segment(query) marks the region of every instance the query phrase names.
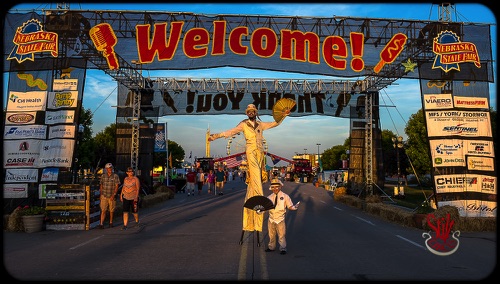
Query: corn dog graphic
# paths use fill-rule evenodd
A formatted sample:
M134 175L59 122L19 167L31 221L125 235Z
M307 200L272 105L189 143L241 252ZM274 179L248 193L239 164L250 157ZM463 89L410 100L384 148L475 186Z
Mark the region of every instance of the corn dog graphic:
M402 51L405 45L407 40L407 35L400 33L396 33L386 45L380 54L381 59L374 68L374 73L379 73L382 68L385 64L392 63Z
M36 86L41 90L47 90L47 84L41 79L34 79L33 75L32 74L18 73L17 76L19 79L24 80L25 80L27 85L30 87L32 87Z
M107 23L102 23L95 26L90 29L89 34L95 46L98 51L102 51L105 58L106 58L109 68L113 70L119 68L118 62L114 48L117 42L117 38L111 26Z

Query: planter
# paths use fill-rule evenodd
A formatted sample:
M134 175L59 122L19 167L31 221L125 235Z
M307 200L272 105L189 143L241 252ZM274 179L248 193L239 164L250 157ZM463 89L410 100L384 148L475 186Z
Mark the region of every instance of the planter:
M42 231L43 229L43 223L45 215L41 214L42 215L34 215L22 216L23 223L24 227L26 233L30 233Z

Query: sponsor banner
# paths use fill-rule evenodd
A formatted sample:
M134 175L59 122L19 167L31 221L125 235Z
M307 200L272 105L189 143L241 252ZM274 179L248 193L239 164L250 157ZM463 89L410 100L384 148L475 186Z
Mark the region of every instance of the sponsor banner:
M56 92L50 92L48 93L47 104L47 109L73 108L77 107L78 91L58 91Z
M24 184L4 184L3 187L4 191L3 192L3 197L6 198L27 198L28 196L28 184L26 183Z
M491 137L490 113L485 111L465 111L452 110L448 111L426 111L426 118L428 137L443 136L447 136L452 135L470 137Z
M457 208L461 217L495 217L496 219L497 202L492 201L472 200L452 200L448 201L443 201L439 202L439 206L443 206L448 205L453 206Z
M39 184L38 191L38 195L39 199L46 199L48 195L56 193L56 188L57 184L47 183L49 184Z
M4 129L4 139L8 140L11 139L46 139L47 125L28 125L10 126L6 125Z
M439 109L449 109L453 108L453 99L451 94L424 94L424 109L426 110Z
M467 168L468 170L487 171L495 171L494 163L494 159L490 157L467 156Z
M7 111L34 111L41 110L41 111L46 109L46 105L47 91L35 91L23 92L9 91L9 95L7 103Z
M71 167L73 151L75 140L67 139L53 139L43 141L40 150L40 156L37 162L37 167L43 168L46 167Z
M489 110L488 98L472 97L467 97L455 96L453 99L455 108L466 108L481 109L485 109Z
M289 117L298 117L312 115L322 115L349 118L363 118L364 107L361 103L366 95L358 92L346 93L333 90L317 91L313 90L302 92L302 87L298 89L289 89L290 81L280 83L275 80L261 81L260 79L241 85L241 90L237 85L244 82L237 83L233 82L222 83L221 91L203 91L201 87L197 92L186 90L169 90L172 82L154 82L152 88L154 92L141 92L141 116L150 117L148 116L193 115L244 114L247 104L254 104L258 110L260 116L273 114L273 107L280 98L288 98L293 100L297 103L290 111ZM125 106L130 106L133 99L132 93L126 86L120 85L118 89L118 105ZM132 107L122 107L117 109L117 117L130 118L132 114ZM263 86L280 89L275 91L262 91ZM215 84L219 87L219 83L200 82L195 84ZM258 87L258 91L251 91L247 89ZM373 92L374 96L379 93Z
M78 87L78 79L54 79L53 82L52 90L55 91L76 91Z
M156 123L158 124L154 124L154 126L156 130L155 137L154 152L167 152L167 123Z
M5 124L8 125L23 125L34 124L36 120L36 112L8 112L6 113L6 117Z
M40 156L40 150L43 140L24 139L26 140L7 140L3 142L4 148L4 168L31 168L36 167L35 164Z
M51 126L50 125L48 133L49 131L48 139L61 138L75 138L75 133L76 135L75 129L76 129L74 125L54 125L56 126Z
M30 182L34 183L38 182L38 169L6 169L5 176L5 183L30 183Z
M69 124L73 123L75 118L75 111L73 110L61 110L57 111L46 111L45 114L45 124L49 124L48 125L64 123Z
M45 168L42 170L40 182L41 181L42 182L52 181L57 182L58 178L59 170L59 168Z
M433 164L433 167L461 166L465 166L466 161L465 160L466 155L485 156L494 157L493 146L493 141L472 140L452 139L437 139L435 140L429 140L430 147Z
M436 189L437 194L443 193L460 192L476 192L488 194L497 194L496 187L497 180L496 176L492 176L476 174L451 174L447 175L438 175L434 176L434 182Z

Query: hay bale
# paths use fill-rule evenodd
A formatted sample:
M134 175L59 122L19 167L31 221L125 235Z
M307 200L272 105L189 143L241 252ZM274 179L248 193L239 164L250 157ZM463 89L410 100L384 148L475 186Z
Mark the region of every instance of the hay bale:
M24 231L24 227L22 219L21 210L21 208L19 207L13 210L13 211L9 216L7 227L7 231L13 231L11 232L20 231Z
M381 203L383 202L381 197L379 196L381 195L372 194L374 195L367 195L365 199L366 203Z
M434 212L427 214L430 215L431 221L432 219L439 220L447 220L449 214L449 220L454 223L453 224L451 228L452 231L460 230L460 227L464 227L461 223L459 212L457 207L448 205L446 205L436 209ZM431 230L432 229L428 224L426 219L423 223L423 229L427 230ZM434 218L432 218L432 215L434 215Z

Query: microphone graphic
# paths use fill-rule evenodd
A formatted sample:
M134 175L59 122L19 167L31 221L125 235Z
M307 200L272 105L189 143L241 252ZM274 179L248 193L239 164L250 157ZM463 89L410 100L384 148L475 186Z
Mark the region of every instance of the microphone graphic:
M95 46L98 51L102 51L107 61L108 65L111 70L120 68L118 62L116 55L114 51L114 47L117 42L117 38L111 26L107 23L101 23L91 28L89 32L91 38Z

